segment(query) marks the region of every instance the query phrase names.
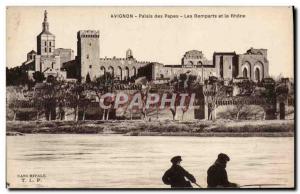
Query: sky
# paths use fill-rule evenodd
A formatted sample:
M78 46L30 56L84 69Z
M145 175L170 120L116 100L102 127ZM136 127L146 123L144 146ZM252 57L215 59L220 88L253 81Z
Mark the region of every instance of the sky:
M7 7L6 14L6 67L16 67L26 60L26 53L32 50L36 50L36 37L42 29L44 10L48 10L48 20L50 27L50 32L56 36L56 48L72 48L76 54L76 33L80 30L100 30L100 57L124 57L127 49L131 49L135 58L141 61L154 61L166 64L180 64L181 59L185 52L191 50L201 50L208 60L212 60L213 52L235 52L239 54L245 53L250 47L268 49L269 73L272 77L281 74L288 77L293 77L294 71L293 54L293 16L291 7ZM134 18L111 18L111 14L133 14ZM184 16L193 15L216 15L218 18L202 18L197 17L188 18ZM141 18L140 14L162 15L163 18ZM165 14L183 16L178 18L165 18ZM231 14L245 15L245 18L231 18ZM229 18L224 18L224 14L229 15Z

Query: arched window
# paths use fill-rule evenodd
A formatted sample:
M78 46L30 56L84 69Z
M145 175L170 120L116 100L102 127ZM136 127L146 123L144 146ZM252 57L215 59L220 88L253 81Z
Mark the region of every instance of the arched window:
M102 66L100 67L101 73L101 75L105 75L106 74L106 70L104 66Z
M254 81L258 81L257 82L261 81L264 77L264 64L260 61L259 61L255 63L254 68Z
M111 65L110 67L109 65L108 70L107 72L110 73L111 76L114 77L114 69Z
M128 79L129 79L130 75L129 68L127 67L125 67L125 78Z
M254 71L253 73L254 67L252 70L252 64L249 63L251 62L245 61L241 67L241 75L239 76L243 76L241 77L252 79L252 77L254 77L253 75Z
M255 71L255 79L256 81L260 81L260 73L259 68L256 68Z
M133 69L133 76L136 77L137 72L136 67L133 67L132 71Z
M118 78L120 79L118 80L123 80L123 76L122 69L119 65L116 70L115 76Z
M244 78L248 78L248 73L247 68L244 68L243 71L243 76Z
M223 70L223 63L220 63L220 77L223 78L224 71Z

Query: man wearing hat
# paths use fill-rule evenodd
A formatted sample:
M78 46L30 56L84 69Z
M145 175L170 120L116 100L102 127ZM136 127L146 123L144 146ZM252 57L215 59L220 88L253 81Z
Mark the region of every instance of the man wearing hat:
M228 179L226 169L226 165L229 160L230 162L230 159L226 154L222 153L221 152L218 156L218 157L214 164L208 169L207 174L207 180L208 188L228 187L238 187L238 184L229 182Z
M164 184L171 185L171 188L192 188L192 186L190 182L191 181L192 183L196 183L196 180L193 175L188 172L182 167L180 166L181 160L182 162L181 156L176 156L171 159L171 161L172 165L170 169L167 170L164 174L162 178L162 182L163 180ZM189 181L188 181L184 178L187 178Z

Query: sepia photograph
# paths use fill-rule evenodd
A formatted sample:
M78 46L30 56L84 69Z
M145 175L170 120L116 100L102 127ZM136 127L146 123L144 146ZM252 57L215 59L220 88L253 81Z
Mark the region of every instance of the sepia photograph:
M239 189L296 189L295 137L294 28L294 6L218 6L212 7L188 6L6 6L6 188L11 189L211 189Z

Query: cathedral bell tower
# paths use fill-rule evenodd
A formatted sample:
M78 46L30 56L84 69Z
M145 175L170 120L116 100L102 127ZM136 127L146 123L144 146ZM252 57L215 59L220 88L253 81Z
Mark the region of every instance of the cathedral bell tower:
M42 25L42 31L37 37L37 54L43 56L51 56L54 54L55 46L55 37L49 30L48 15L47 10L45 10L44 15L44 19Z
M47 18L48 20L47 15L48 14L47 10L45 10L44 15L43 27L43 31L45 31L49 32L49 24Z
M57 71L60 71L60 56L58 56L54 55L55 47L55 36L49 31L48 14L46 10L45 9L44 15L44 19L42 25L42 31L37 37L37 53L35 57L35 71L39 71L44 73L48 75L55 75L56 77Z

